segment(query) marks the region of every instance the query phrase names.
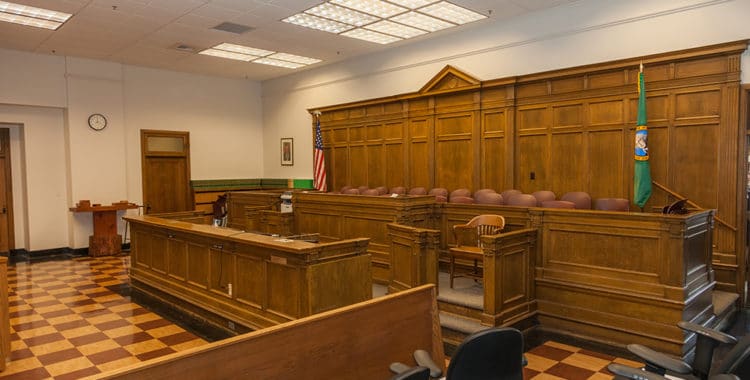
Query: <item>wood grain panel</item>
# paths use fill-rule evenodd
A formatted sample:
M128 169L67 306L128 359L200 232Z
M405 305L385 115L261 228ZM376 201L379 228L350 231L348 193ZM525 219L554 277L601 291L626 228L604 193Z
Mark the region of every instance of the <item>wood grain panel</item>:
M709 57L697 60L684 61L675 63L675 78L695 77L726 72L728 68L728 59L724 56L719 56L715 57Z
M410 188L417 187L431 187L431 162L429 155L429 148L427 142L413 142L410 144L409 165L409 172L408 185Z
M310 266L308 270L312 279L309 290L311 297L306 315L310 315L334 309L339 306L341 299L348 299L360 294L369 294L372 298L372 286L363 281L357 281L362 278L372 278L370 260L367 254L328 262Z
M518 170L516 182L518 189L526 193L530 193L537 190L545 189L550 179L548 175L548 167L550 150L549 145L549 139L547 135L531 135L527 136L520 136L517 143L518 155ZM535 179L530 179L533 172Z
M168 242L168 237L159 236L157 237L152 237L150 242L151 256L151 269L160 273L166 274L167 268Z
M236 265L237 263L237 280L233 287L236 300L257 308L264 308L268 301L263 297L267 294L266 283L265 263L261 257L242 254L237 256Z
M530 83L523 84L517 87L517 97L521 98L549 95L549 88L548 84L545 80L544 82Z
M386 167L385 170L386 172L384 184L389 187L400 186L406 186L405 171L405 160L403 144L399 143L390 143L385 146Z
M669 152L674 159L670 172L670 182L676 190L682 194L690 194L690 199L705 208L713 208L717 207L718 174L717 169L718 125L696 125L692 126L683 126L673 129L674 148ZM701 179L697 184L694 179Z
M349 150L350 174L350 183L347 185L356 186L367 185L368 181L367 176L368 172L366 147L362 146L351 146Z
M608 125L617 124L622 125L624 122L624 108L622 100L612 100L614 101L596 102L589 103L589 116L588 114L589 124L593 126L598 125Z
M209 277L208 273L209 267L209 252L206 246L193 243L187 243L187 257L188 263L187 280L190 284L207 290L209 286Z
M440 141L437 143L435 164L436 164L436 170L435 187L442 187L452 189L456 189L462 187L472 187L472 175L474 168L473 149L471 140L463 139L465 140L456 140Z
M346 128L336 128L332 130L330 134L331 138L330 142L334 144L338 143L347 142L349 141L348 136L348 129Z
M549 190L554 191L558 198L568 191L573 191L576 189L584 189L588 188L588 180L585 175L588 154L582 133L566 133L562 134L556 134L552 140L550 152L550 174L548 178L538 181L536 190Z
M354 126L349 128L349 141L352 142L363 142L366 138L366 130L364 126L358 126L354 127Z
M505 189L505 185L507 156L506 151L506 137L505 133L507 114L503 111L493 111L484 113L482 126L484 130L483 138L482 157L483 168L481 188Z
M584 79L580 75L575 77L558 79L551 81L551 85L552 93L555 94L566 93L576 91L580 91L584 89Z
M518 121L517 130L521 132L532 130L546 130L551 125L550 114L547 108L543 107L544 108L529 108L519 109L517 120Z
M302 277L302 273L296 268L280 264L276 264L272 262L268 262L266 268L268 288L265 296L268 301L268 311L290 319L295 319L301 317L302 290L300 286ZM290 282L289 279L295 279Z
M331 148L332 163L330 165L327 161L326 165L332 168L329 169L332 174L334 180L333 183L333 190L338 190L352 182L349 175L349 151L348 147L344 147L340 148Z
M209 251L209 289L213 294L228 298L230 298L229 289L229 285L235 282L234 272L235 264L235 254L224 247L224 243L213 243Z
M404 125L403 121L387 123L386 122L384 130L383 137L388 140L401 140L404 136Z
M552 109L553 118L552 123L553 128L564 127L581 127L583 120L582 104L572 104L568 105L553 106Z
M719 90L697 92L676 94L675 107L675 117L678 119L684 118L705 117L718 117L719 115L721 97Z
M365 166L367 170L367 181L362 183L365 184L372 188L386 184L386 180L385 176L387 161L383 158L385 157L384 153L385 149L383 145L379 144L380 145L368 145L366 149L367 155L367 165ZM357 166L353 166L352 169L358 171Z
M179 280L186 280L187 274L187 244L185 241L178 239L171 239L168 241L167 266L167 271L169 275Z
M131 251L132 265L135 266L149 268L151 265L151 242L153 238L151 234L145 233L138 231L132 231L131 236L133 243L133 249Z
M624 159L633 157L631 151L624 152L624 147L630 144L624 141L623 131L615 130L612 131L602 131L589 133L588 149L589 149L589 170L587 174L588 186L582 188L588 188L592 199L606 197L616 197L629 198L629 190L624 187L627 180L624 171Z
M368 142L378 142L382 140L384 134L383 130L385 125L379 124L366 125L366 134Z
M436 118L435 128L437 137L442 138L455 135L469 135L472 133L473 119L471 114L462 114L458 115L454 115L439 117Z
M587 76L588 82L588 88L593 89L613 87L621 86L626 84L627 76L625 72L620 70L613 70L615 71L608 72L592 73Z

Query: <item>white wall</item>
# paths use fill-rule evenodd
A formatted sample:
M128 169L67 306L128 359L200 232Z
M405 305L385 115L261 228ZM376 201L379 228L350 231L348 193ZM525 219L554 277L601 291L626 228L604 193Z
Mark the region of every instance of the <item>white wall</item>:
M278 161L278 152L269 149L264 157L266 177L278 172L289 178L312 178L312 151L311 120L305 109L417 91L446 65L450 64L482 80L512 76L690 48L750 38L750 0L721 1L695 0L583 0L571 4L531 14L526 17L500 22L485 21L458 33L426 40L380 53L263 82L264 142L267 147L277 146L280 137L293 137L295 141L295 166L282 168ZM743 82L750 82L750 62L747 51L743 57Z
M66 247L79 248L88 246L88 237L92 232L92 216L88 213L72 213L67 210L81 199L103 204L124 200L142 204L140 152L140 129L158 129L188 131L191 138L191 179L258 178L263 176L262 115L259 83L142 68L94 60L34 54L0 49L0 124L11 129L13 164L15 247L33 251ZM99 112L107 117L108 125L103 131L94 131L87 126L88 115ZM119 231L124 232L124 224L120 222Z

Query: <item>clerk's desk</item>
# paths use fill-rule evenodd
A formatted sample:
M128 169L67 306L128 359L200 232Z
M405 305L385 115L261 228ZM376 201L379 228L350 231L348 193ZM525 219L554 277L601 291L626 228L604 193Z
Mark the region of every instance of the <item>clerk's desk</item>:
M173 301L178 308L181 302L205 311L212 321L226 328L229 321L254 329L264 328L372 298L371 261L367 249L369 238L348 239L327 243L315 243L252 233L234 229L147 216L124 217L130 223L131 233L131 286L135 290Z

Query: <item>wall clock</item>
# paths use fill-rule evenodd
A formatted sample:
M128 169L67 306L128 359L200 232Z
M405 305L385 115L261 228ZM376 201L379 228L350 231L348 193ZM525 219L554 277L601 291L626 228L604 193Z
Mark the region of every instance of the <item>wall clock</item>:
M101 114L95 113L91 114L88 118L88 124L90 128L94 130L99 131L103 130L107 125L107 121L106 117Z

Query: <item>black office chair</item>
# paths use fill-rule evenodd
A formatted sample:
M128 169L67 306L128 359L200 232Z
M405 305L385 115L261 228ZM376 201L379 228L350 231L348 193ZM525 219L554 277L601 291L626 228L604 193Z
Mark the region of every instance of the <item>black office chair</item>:
M608 365L607 369L615 375L614 380L630 379L635 380L669 380L665 377L652 372L649 372L639 368L635 368L616 363L612 363ZM708 380L742 380L738 377L731 374L722 374L718 375L712 376Z
M426 367L419 366L410 368L403 372L395 374L390 380L429 380L430 370Z
M733 374L743 379L750 379L750 336L745 336L739 341L730 335L693 323L682 321L677 324L682 329L696 333L695 355L691 365L680 360L637 344L631 344L627 346L629 351L645 361L645 370L651 372L663 375L668 371L681 377L690 376L703 380L708 379L710 375L719 374ZM721 344L733 344L732 349L717 363L713 363L714 349Z
M523 367L527 364L523 354L523 335L519 330L512 328L490 328L470 335L459 345L450 361L446 374L446 380L523 380ZM417 350L414 355L417 365L429 368L431 377L436 378L441 376L442 372L425 351ZM398 365L391 365L392 370Z

